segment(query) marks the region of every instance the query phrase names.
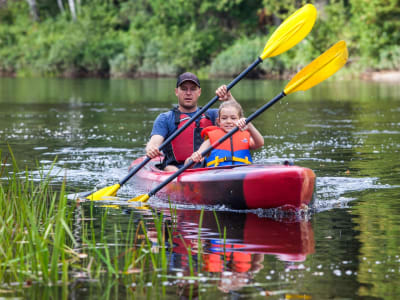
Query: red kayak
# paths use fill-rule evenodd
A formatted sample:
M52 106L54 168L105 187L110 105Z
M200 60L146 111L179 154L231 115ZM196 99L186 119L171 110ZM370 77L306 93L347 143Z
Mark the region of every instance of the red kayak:
M265 165L254 164L250 165L227 166L221 167L188 169L158 192L157 196L162 199L170 200L174 203L208 205L221 205L235 209L275 208L279 207L296 209L305 207L310 203L313 193L315 178L314 172L310 169L297 166L283 165ZM137 173L133 182L141 189L147 192L161 183L175 172L160 171L155 165L160 162L160 158L155 158ZM131 164L131 168L140 163L145 157L136 160Z

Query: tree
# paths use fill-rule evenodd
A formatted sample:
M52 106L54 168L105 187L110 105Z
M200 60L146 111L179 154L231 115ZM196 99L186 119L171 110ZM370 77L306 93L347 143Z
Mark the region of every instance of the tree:
M64 14L65 9L64 11L64 6L62 0L57 0L57 3L59 8L62 14L63 12Z
M36 0L27 0L28 3L30 8L30 12L32 17L35 22L38 21L39 21L39 17L37 7Z
M70 9L71 15L73 20L76 21L77 16L76 15L76 10L75 1L73 0L68 0L68 2Z
M374 61L375 67L380 67L382 55L389 50L386 56L391 56L396 55L390 60L399 60L398 54L400 42L400 0L376 0L372 1L352 0L351 5L352 21L351 28L354 32L355 40L358 42L360 55L369 64Z

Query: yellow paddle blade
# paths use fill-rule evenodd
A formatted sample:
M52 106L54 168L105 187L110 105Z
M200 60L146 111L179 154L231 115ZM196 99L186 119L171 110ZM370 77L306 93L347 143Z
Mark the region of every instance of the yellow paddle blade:
M127 201L130 202L147 202L150 197L148 194L144 194L146 195L141 195L137 197L133 198Z
M284 93L287 95L294 92L299 91L304 91L318 84L332 75L336 72L342 67L346 64L348 57L348 52L345 41L339 41L329 49L322 54L308 65L298 72L289 83L285 86Z
M297 44L306 37L311 30L316 20L317 15L317 11L315 7L311 4L306 4L286 19L277 29L270 38L267 43L260 57L263 60L268 57L273 57L278 55L288 50Z
M120 188L120 184L115 184L115 185L103 188L86 197L88 199L94 201L101 200L105 200L104 197L116 196L116 194L119 188Z
M101 207L110 208L116 209L120 209L122 208L118 205L101 205Z
M128 207L130 207L134 208L138 210L150 210L151 208L152 207L146 204L141 205L139 204L129 204Z

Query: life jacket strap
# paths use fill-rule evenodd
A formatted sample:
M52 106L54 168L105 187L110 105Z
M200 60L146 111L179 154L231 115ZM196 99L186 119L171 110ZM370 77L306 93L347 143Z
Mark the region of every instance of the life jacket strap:
M207 163L207 167L215 165L214 166L216 167L222 162L230 161L235 162L239 162L249 165L247 164L251 164L247 156L243 159L243 158L232 156L234 157L224 157L220 158L217 156L216 155L215 159Z

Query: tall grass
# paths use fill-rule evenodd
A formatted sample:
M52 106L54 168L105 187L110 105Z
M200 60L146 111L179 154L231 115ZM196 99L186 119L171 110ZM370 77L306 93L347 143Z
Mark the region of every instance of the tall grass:
M7 170L5 159L2 166L2 175L7 177L0 182L0 282L18 282L22 284L28 280L32 280L48 284L57 282L61 279L68 282L68 265L70 260L77 259L75 254L72 250L76 242L70 229L72 211L67 205L67 200L65 196L65 181L61 185L59 191L53 192L50 183L50 177L41 175L39 184L35 183L32 173L25 170L21 173L11 151L12 170Z
M45 171L32 173L28 170L20 170L10 149L11 155L2 161L0 168L0 290L25 291L27 286L32 286L32 294L44 287L49 287L46 291L52 293L50 287L58 286L63 299L67 299L69 289L82 279L90 280L89 287L93 294L99 293L95 286L107 294L124 288L127 293L149 298L165 296L167 287L163 282L175 276L169 274L174 244L173 239L180 235L184 244L186 239L178 232L176 208L171 207L169 217L158 211L147 211L146 218L130 217L128 223L120 223L118 219L110 219L110 208L100 208L98 203L92 202L81 203L68 200L66 196L66 181L56 185ZM193 281L200 272L204 253L201 239L203 218L203 210L199 217L197 247L186 246L187 253L189 277L179 277L180 281L184 280ZM226 228L222 229L218 224L220 238L226 242ZM195 285L202 286L200 281L196 283L188 283L190 296Z
M68 202L65 190L65 180L55 192L51 177L42 172L39 179L27 170L20 171L10 149L11 154L8 158L3 160L0 170L0 281L0 288L17 284L21 286L33 282L43 285L69 284L73 278L74 274L79 273L88 278L101 278L105 274L110 279L128 278L130 282L135 281L143 281L143 273L149 270L156 273L161 272L165 275L168 267L166 249L165 229L163 215L153 217L157 236L156 244L159 251L154 251L153 241L149 237L143 220L136 222L131 220L126 228L121 229L119 224L113 224L112 233L107 236L105 233L109 228L106 209L100 217L96 216L100 223L100 228L95 222L94 203L88 203L90 216L86 216L81 204ZM6 163L11 159L11 165Z

